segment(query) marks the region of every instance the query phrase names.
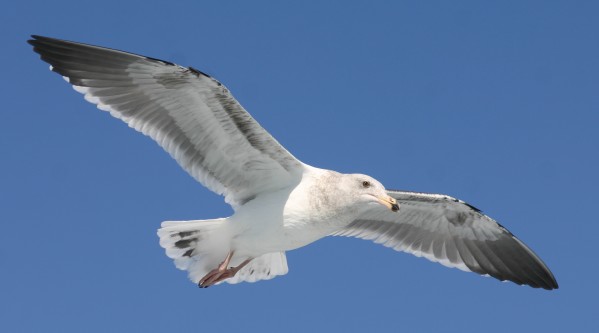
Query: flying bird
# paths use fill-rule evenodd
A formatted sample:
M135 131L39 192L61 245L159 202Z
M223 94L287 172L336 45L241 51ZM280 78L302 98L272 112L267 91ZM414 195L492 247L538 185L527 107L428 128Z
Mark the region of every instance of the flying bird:
M222 196L235 209L232 216L218 219L163 222L158 232L160 244L179 269L187 271L190 279L203 288L224 282L233 283L266 280L288 272L285 252L302 247L329 235L362 238L448 266L536 288L555 289L559 287L551 271L534 252L505 228L473 206L447 195L394 190L389 190L372 177L361 174L345 174L308 165L298 160L268 133L237 101L225 86L209 75L192 67L185 67L166 61L112 49L34 35L28 42L54 72L58 73L90 102L153 139L169 153L185 171L207 188Z

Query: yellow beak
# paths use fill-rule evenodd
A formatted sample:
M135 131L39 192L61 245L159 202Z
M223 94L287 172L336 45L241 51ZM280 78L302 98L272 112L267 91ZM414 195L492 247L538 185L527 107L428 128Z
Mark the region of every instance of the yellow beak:
M395 212L399 211L400 207L397 202L396 199L389 196L382 198L379 197L378 200L384 205L394 212Z

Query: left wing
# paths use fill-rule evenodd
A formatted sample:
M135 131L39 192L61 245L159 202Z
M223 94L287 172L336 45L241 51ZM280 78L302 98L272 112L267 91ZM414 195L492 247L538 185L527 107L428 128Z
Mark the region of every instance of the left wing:
M500 280L508 280L521 285L525 284L536 288L557 289L558 285L552 273L535 253L505 228L479 210L460 200L445 195L389 190L388 194L396 199L400 207L399 213L386 210L371 211L353 222L346 228L332 235L355 237L371 240L396 250L410 253L444 265L495 277Z
M63 76L74 88L102 110L125 122L131 127L152 138L172 156L184 170L209 189L225 196L225 200L236 208L251 200L262 193L283 188L299 183L303 170L303 164L292 155L252 118L223 85L213 78L191 67L187 68L162 60L107 48L40 36L33 36L29 42L42 59L51 65L51 70Z

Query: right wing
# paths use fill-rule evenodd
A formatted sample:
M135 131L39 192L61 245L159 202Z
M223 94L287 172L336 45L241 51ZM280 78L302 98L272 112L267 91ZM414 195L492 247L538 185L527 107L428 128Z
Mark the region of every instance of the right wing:
M401 208L397 213L386 209L374 210L365 214L353 222L349 226L332 235L356 237L373 241L396 250L410 253L444 265L495 277L500 280L509 280L519 284L525 284L536 288L557 289L558 285L552 273L539 257L528 247L505 228L477 209L460 200L445 195L414 192L387 190L388 194L397 200Z

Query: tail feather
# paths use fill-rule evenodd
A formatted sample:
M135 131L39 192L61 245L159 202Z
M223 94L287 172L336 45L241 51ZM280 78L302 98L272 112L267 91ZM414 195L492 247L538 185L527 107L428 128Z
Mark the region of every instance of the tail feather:
M158 232L161 247L165 249L167 256L173 259L177 268L188 271L189 278L196 283L209 272L220 264L230 250L230 240L224 227L226 218L221 219L186 221L171 221L163 222ZM286 257L284 252L265 254L254 259L237 273L235 277L222 281L233 284L245 281L252 282L271 279L279 275L285 275L288 271ZM230 266L236 266L242 263L248 257L234 257Z
M223 237L222 228L225 218L220 219L187 221L167 221L162 223L161 227L158 231L158 235L160 239L160 245L165 249L167 257L174 259L175 265L178 269L191 271L191 269L201 272L208 272L217 265L228 252L229 245Z

